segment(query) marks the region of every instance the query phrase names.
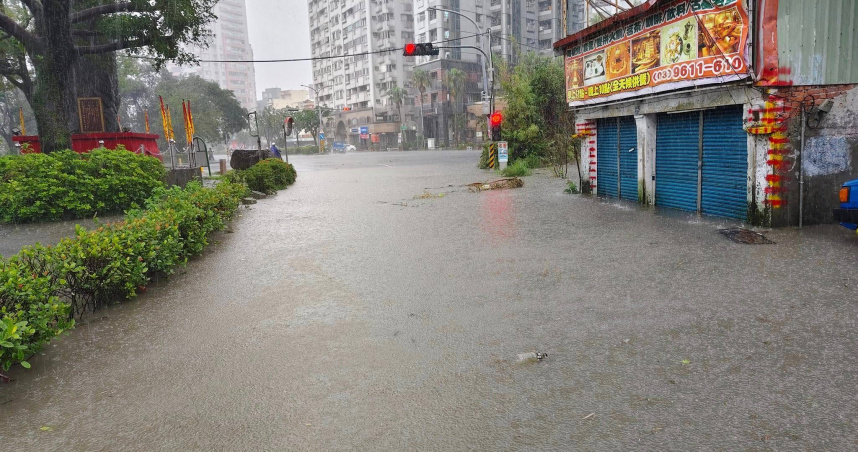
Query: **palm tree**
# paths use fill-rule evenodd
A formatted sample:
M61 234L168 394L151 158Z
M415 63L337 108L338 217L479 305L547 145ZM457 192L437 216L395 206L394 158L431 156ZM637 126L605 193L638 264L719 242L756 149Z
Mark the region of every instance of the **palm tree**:
M425 127L423 111L423 98L425 91L432 85L432 81L428 72L421 69L414 69L412 79L414 86L420 93L420 106L421 120L420 124L421 144L421 148L424 143L425 137Z
M464 85L466 77L466 73L454 67L447 72L444 78L444 83L451 98L453 115L454 117L453 124L455 141L458 146L459 140L459 135L457 123L455 119L457 115L457 107L461 100L460 98L464 91Z
M390 98L391 103L397 106L399 115L399 130L402 137L400 141L400 149L404 144L404 135L402 129L403 120L402 111L402 105L405 100L407 96L407 91L397 85L395 85L387 90L387 94Z

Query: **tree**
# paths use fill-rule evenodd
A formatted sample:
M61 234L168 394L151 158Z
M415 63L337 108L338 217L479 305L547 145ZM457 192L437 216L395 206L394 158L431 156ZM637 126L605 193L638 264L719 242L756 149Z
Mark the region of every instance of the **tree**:
M414 69L412 79L414 86L420 93L420 112L421 120L420 124L421 142L421 148L425 142L425 124L423 106L424 92L430 87L432 83L431 77L427 71L420 69Z
M181 105L183 100L190 100L195 124L196 135L202 138L209 143L226 143L232 135L247 127L247 112L240 104L232 92L221 88L215 83L196 76L182 77L175 77L163 70L157 72L150 63L120 58L119 63L120 70L119 88L123 102L122 114L124 126L130 126L132 130L145 131L145 112L149 114L151 133L163 135L163 126L160 114L160 95L170 108L175 134L180 139L184 136Z
M44 153L71 147L70 119L69 111L73 111L76 66L80 72L81 57L88 55L108 55L121 50L152 57L158 67L169 59L179 62L194 61L194 56L181 48L180 44L205 46L209 33L206 27L215 17L211 11L217 0L82 0L9 0L21 8L14 13L7 9L0 10L0 39L12 39L22 47L36 75L31 103L39 126L41 145Z
M276 109L271 106L267 106L259 115L259 121L260 133L265 139L269 146L277 141L276 140L283 136L283 126L285 118L294 114L287 109Z
M458 107L461 103L461 97L464 91L464 86L466 75L463 71L455 68L451 69L445 74L444 81L445 86L451 98L453 118L454 133L454 137L457 147L459 143L459 130L457 118L458 112Z
M319 116L318 111L314 109L312 110L306 109L308 110L302 110L293 116L294 122L295 122L294 126L296 130L304 130L310 132L313 137L315 143L318 145L317 136L319 129ZM322 108L321 111L323 117L326 117L330 115L330 110Z
M400 142L400 149L404 144L404 134L402 134L402 126L403 122L402 109L402 105L407 96L407 92L402 88L398 86L394 86L389 89L387 93L390 98L391 103L398 107L399 122L400 126L399 128L400 132L403 136Z
M567 109L563 93L565 88L564 72L561 60L532 53L522 54L519 64L512 68L507 65L501 65L501 84L507 103L504 116L503 139L509 143L510 162L533 154L543 158L557 133L573 133L569 130L563 130L566 126L562 115Z

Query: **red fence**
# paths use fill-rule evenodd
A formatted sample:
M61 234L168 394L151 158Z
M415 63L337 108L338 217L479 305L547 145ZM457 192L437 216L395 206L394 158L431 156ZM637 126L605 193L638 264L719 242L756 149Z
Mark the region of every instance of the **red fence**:
M120 145L126 149L135 153L153 156L163 161L157 143L159 136L154 134L124 132L126 133L106 133L72 134L72 150L78 153L85 153L102 146L113 150ZM24 153L41 153L41 147L38 136L14 136L13 141L21 144Z

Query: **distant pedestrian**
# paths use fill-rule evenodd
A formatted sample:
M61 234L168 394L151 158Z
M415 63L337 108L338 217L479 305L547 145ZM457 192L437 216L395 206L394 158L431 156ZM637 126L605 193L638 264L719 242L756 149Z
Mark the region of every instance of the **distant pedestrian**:
M278 158L282 160L282 158L281 154L279 150L276 146L276 144L272 144L270 148L270 151Z

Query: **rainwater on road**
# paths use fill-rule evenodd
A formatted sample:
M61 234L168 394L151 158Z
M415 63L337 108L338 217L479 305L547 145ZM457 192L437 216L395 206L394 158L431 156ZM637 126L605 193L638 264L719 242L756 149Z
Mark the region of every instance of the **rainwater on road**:
M300 173L296 185L245 210L205 253L168 281L160 281L138 298L95 313L31 360L33 370L11 369L15 382L0 386L0 443L10 450L114 451L201 450L403 451L408 450L578 450L855 450L858 446L858 348L856 344L858 236L831 225L766 232L774 245L746 245L730 242L716 230L736 224L563 193L565 182L544 171L525 179L524 188L472 193L462 185L493 178L475 167L480 153L450 151L289 157ZM519 364L518 353L548 352L548 358Z

